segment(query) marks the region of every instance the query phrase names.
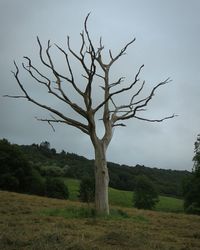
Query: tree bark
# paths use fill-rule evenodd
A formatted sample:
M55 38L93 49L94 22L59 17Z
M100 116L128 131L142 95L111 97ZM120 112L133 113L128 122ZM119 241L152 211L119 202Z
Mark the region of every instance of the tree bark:
M107 165L106 156L106 151L107 147L103 141L99 140L95 145L95 205L96 213L100 215L104 214L105 215L109 215L109 210L108 193L109 177Z

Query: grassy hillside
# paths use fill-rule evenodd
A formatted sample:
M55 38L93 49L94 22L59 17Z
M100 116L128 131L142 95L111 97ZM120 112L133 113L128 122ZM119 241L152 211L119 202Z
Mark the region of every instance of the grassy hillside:
M64 214L58 211L68 211L73 209L80 210L86 205L78 202L60 200L14 193L4 192L0 191L0 249L5 250L45 250L62 249L87 250L94 249L99 250L104 249L121 250L119 249L155 250L153 249L167 250L171 249L176 250L194 250L200 249L200 217L188 215L139 210L131 208L123 208L123 211L129 216L123 218L111 217L110 219L106 218L75 218L72 215L64 218Z
M133 207L132 203L133 197L133 192L127 191L118 190L113 188L109 188L109 200L111 205L119 206L124 207ZM155 210L159 211L168 212L183 212L183 201L180 199L173 198L171 197L159 196L160 201L159 202L156 207ZM79 180L67 178L63 178L69 189L70 195L69 199L74 201L77 200L79 185Z

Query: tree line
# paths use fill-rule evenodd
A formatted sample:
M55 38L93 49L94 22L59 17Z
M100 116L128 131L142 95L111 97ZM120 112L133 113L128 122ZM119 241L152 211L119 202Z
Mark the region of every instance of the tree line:
M88 160L87 158L71 153L67 153L63 150L58 154L55 149L51 147L49 142L42 142L41 144L21 145L12 144L3 138L0 142L0 189L5 190L31 194L41 195L49 197L65 199L69 198L69 191L67 186L60 177L72 177L81 180L79 190L79 199L84 202L94 202L95 193L94 164L93 160ZM177 171L157 169L155 168L151 169L143 166L130 167L113 163L108 164L111 178L110 182L110 186L118 189L134 191L135 193L133 201L134 206L140 208L152 209L158 201L158 195L165 191L165 194L175 195L180 194L184 199L184 207L186 212L196 214L200 214L200 135L198 135L195 145L194 152L194 165L192 173L185 171ZM182 195L181 190L170 193L168 187L172 190L180 186L182 189ZM178 179L180 183L177 187L173 184L171 187L170 181L177 184ZM155 185L160 182L161 188L157 185Z
M33 194L54 198L65 199L69 199L69 191L67 186L61 178L62 174L62 168L54 166L47 168L46 169L38 164L34 165L32 161L28 160L27 155L21 150L26 148L25 152L27 153L27 147L10 144L6 139L4 139L0 141L0 189L22 193ZM158 200L158 195L150 181L144 175L137 179L136 188L136 194L133 201L134 206L139 208L152 209ZM85 176L81 178L79 189L79 199L83 202L89 203L94 202L95 194L95 183L94 176ZM50 149L50 142L43 142L39 145L32 145L33 149L37 148L37 150L47 157L51 157L56 155L55 149ZM76 157L80 159L85 160L85 157ZM65 155L62 151L61 156Z
M62 177L66 177L78 179L82 179L82 177L88 177L94 178L94 161L78 155L76 154L65 152L63 149L60 153L56 152L56 149L52 148L49 142L41 142L40 144L24 145L12 145L16 149L18 153L16 153L19 157L20 153L26 159L33 170L32 171L39 173L43 177L49 177L55 178ZM186 171L166 170L154 168L150 168L143 166L137 165L134 167L124 165L120 165L115 163L109 162L108 167L110 178L110 187L122 190L131 191L135 190L136 186L136 182L137 177L142 175L148 177L155 187L159 194L164 195L176 197L182 197L183 192L182 185L183 180L189 176L191 176L191 173ZM0 140L2 147L6 147L5 140ZM9 143L11 148L11 145L9 142L7 142L7 148Z
M5 190L23 193L40 195L55 198L61 198L67 199L69 196L68 188L61 179L55 178L52 176L42 176L40 170L39 166L34 166L28 159L19 146L10 144L6 139L2 139L4 140L0 140L0 189Z

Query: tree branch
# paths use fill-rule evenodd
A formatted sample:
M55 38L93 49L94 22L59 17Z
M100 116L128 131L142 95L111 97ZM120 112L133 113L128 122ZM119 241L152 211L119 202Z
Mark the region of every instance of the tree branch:
M130 103L129 105L124 105L118 108L119 109L115 111L115 122L119 120L126 120L131 118L135 118L146 121L155 122L161 122L161 121L175 117L177 115L171 115L173 116L166 117L162 119L154 120L143 118L136 116L136 114L138 111L142 111L144 110L143 108L147 106L147 105L154 95L155 92L157 88L170 82L171 81L170 78L167 78L165 81L161 82L154 87L151 92L149 96L134 103ZM117 116L117 112L121 109L127 108L129 107L130 109L131 110L121 116ZM139 90L136 94L141 91L144 85L144 81L143 84ZM133 107L136 105L137 105L135 108ZM132 100L133 102L133 97ZM141 103L143 104L140 104ZM138 105L139 104L141 105Z
M24 96L9 96L7 97L20 98L25 98L29 101L40 107L53 113L64 120L66 124L76 127L83 131L84 133L89 134L89 130L88 126L82 123L70 118L65 116L60 112L58 110L51 108L53 107L47 106L35 100L29 95L28 94L24 87L21 83L18 76L19 72L19 69L15 61L14 60L14 64L16 68L16 72L14 73L13 71L14 76L17 81L18 84L20 88L24 94Z
M170 78L167 78L165 81L161 82L154 87L151 92L149 96L143 100L145 100L145 103L137 106L135 109L135 112L139 109L144 107L147 106L147 105L154 95L155 92L159 87L168 83L171 82Z
M115 95L119 94L126 91L130 90L138 81L139 80L138 77L141 71L141 69L145 66L144 65L140 66L140 67L136 75L135 74L135 78L134 80L128 87L120 89L120 90L114 92L109 94L106 99L94 109L94 113L95 113L108 102L111 98L112 97Z
M65 77L63 78L65 79L72 84L72 85L77 92L82 96L84 96L84 94L77 86L74 80L74 76L72 70L69 60L67 53L61 48L56 44L55 45L65 56L65 58L67 63L68 69L70 73L71 77L71 80ZM60 74L58 75L62 77Z
M80 107L71 101L65 94L61 87L61 82L60 77L59 77L54 69L53 63L51 61L51 66L53 71L56 78L56 83L58 87L57 89L58 89L62 96L62 97L52 90L51 85L51 80L39 72L39 70L33 66L30 58L26 57L23 57L28 60L28 68L22 63L23 68L30 74L32 78L36 80L38 82L46 86L48 90L48 92L52 94L60 100L66 103L75 111L85 118L86 118L86 112ZM32 69L43 78L46 80L48 81L46 82L42 81L37 78L33 73L31 70ZM49 54L49 58L51 58L50 56Z
M113 58L111 51L109 51L110 56L111 60L109 64L108 63L108 67L109 67L123 55L125 54L125 52L130 45L135 42L136 39L134 37L134 39L127 43L121 50L118 54L118 55Z
M162 122L162 121L176 117L178 117L178 115L172 114L174 115L169 116L159 119L152 119L144 118L136 116L133 117L135 118L143 121L152 122Z

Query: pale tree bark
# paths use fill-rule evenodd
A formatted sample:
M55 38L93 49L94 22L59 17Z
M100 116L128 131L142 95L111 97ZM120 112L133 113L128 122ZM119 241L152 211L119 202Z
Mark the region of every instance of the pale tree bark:
M125 126L124 121L133 118L150 122L161 122L176 116L172 115L159 119L151 119L139 116L144 111L146 107L155 94L157 88L170 82L169 78L157 84L146 97L140 98L140 94L145 86L145 81L140 83L139 76L144 65L139 68L132 82L123 87L122 84L125 78L121 77L115 82L110 82L110 70L112 66L120 57L124 55L128 47L134 43L135 39L126 44L115 57L109 49L109 60L106 64L101 56L104 49L101 38L99 42L99 47L95 49L91 39L87 28L88 14L84 23L84 30L81 34L81 44L79 52L75 52L71 47L69 37L67 37L67 50L63 49L57 45L55 45L64 57L66 62L67 70L67 74L64 75L58 72L50 54L51 44L49 40L45 51L38 37L37 40L39 47L39 57L42 64L52 72L53 78L45 75L34 65L29 57L24 57L27 64L22 63L22 67L29 75L33 79L40 85L46 86L47 93L55 97L65 105L67 105L76 113L83 118L79 120L74 119L66 115L61 111L54 107L43 102L43 100L37 100L30 95L22 83L19 77L19 67L15 61L14 63L16 71L12 72L22 92L22 95L6 95L7 97L18 98L24 98L36 105L50 112L50 118L37 118L37 120L47 122L55 131L53 123L61 123L72 126L77 128L90 137L94 149L95 161L95 202L96 212L100 214L109 214L108 191L109 181L109 177L107 165L106 154L107 149L112 138L114 127ZM83 68L84 72L82 76L85 82L82 85L77 83L70 62L70 56L77 60ZM94 104L94 98L92 94L97 79L102 82L101 88L104 94L102 101L98 104ZM64 89L67 84L72 86L75 91L84 104L83 107L74 102ZM96 113L102 111L102 120L105 132L101 139L97 135L96 122ZM120 106L117 101L117 96L127 92L131 91L132 95L130 99L125 101L127 102ZM133 88L137 85L136 92Z
M107 165L106 154L106 146L102 141L98 141L96 145L95 146L95 207L97 212L102 214L109 214L109 208L108 195L109 177Z

